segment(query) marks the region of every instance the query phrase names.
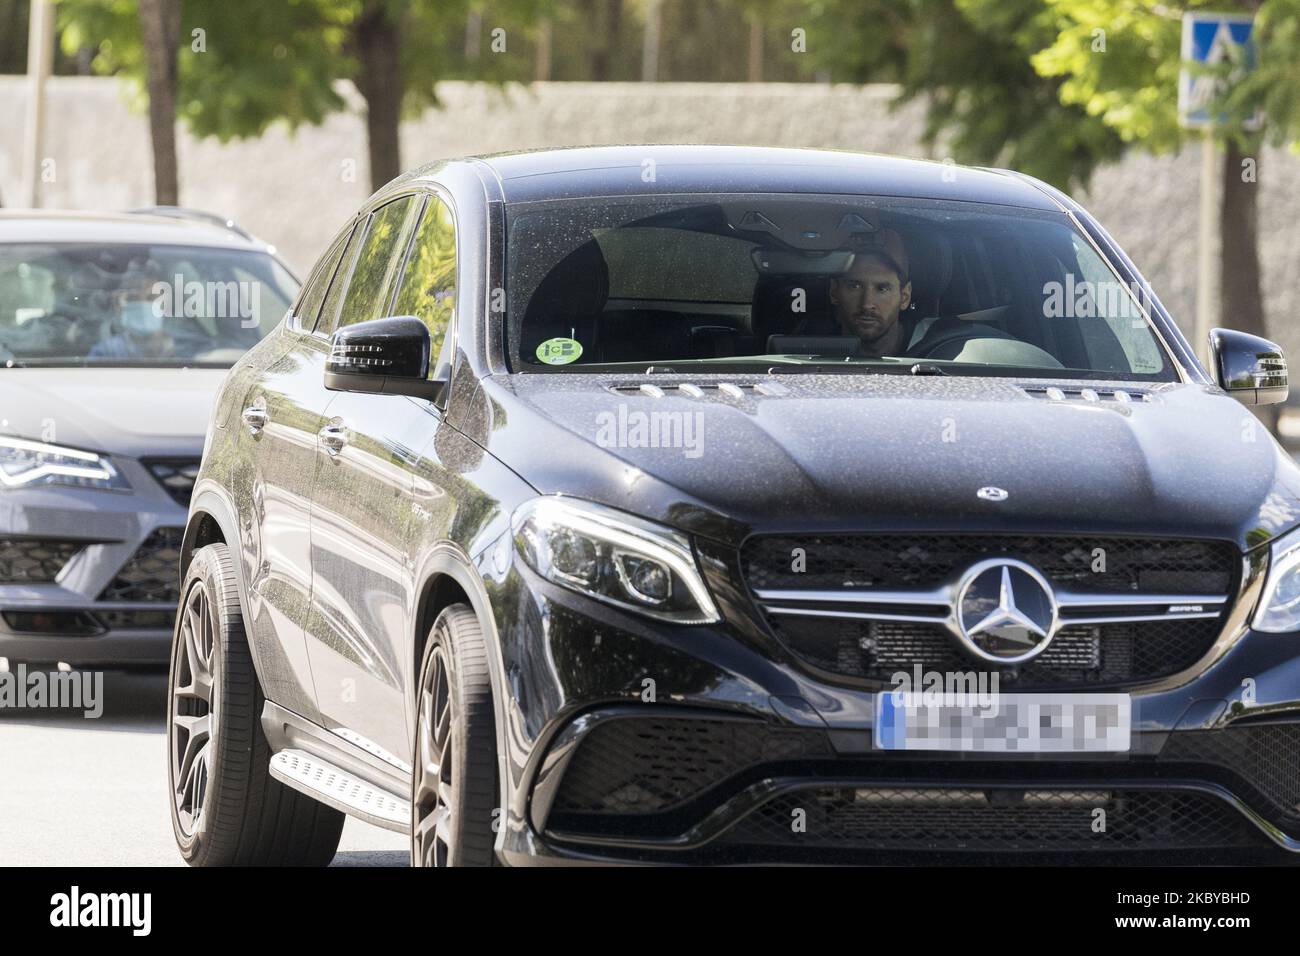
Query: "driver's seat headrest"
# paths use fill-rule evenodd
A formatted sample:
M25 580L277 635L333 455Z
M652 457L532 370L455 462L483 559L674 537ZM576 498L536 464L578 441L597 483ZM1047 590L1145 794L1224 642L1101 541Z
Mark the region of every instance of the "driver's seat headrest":
M906 241L910 252L911 268L912 298L917 314L926 317L942 315L943 301L952 278L953 260L951 246L946 238L932 232L923 236L915 233L909 236Z

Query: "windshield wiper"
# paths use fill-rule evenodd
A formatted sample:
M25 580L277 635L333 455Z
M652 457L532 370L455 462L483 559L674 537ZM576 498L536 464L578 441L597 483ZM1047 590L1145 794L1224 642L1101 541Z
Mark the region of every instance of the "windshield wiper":
M909 369L905 366L869 363L863 362L790 362L771 366L766 370L768 374L797 374L801 373L834 374L906 374Z
M945 376L949 374L937 365L922 363L918 363L910 367L910 373L915 376Z

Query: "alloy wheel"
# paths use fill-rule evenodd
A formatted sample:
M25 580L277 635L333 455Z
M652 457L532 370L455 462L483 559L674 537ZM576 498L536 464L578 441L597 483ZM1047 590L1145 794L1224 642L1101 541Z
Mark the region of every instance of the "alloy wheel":
M170 718L171 780L177 815L182 831L191 837L200 829L208 788L214 727L216 716L214 704L216 680L213 610L204 582L195 581L186 599L179 624L181 645L178 649L172 683Z
M455 818L452 755L452 711L444 648L440 645L434 648L420 692L419 721L417 732L417 776L413 804L414 827L412 853L421 866L447 866L451 856Z

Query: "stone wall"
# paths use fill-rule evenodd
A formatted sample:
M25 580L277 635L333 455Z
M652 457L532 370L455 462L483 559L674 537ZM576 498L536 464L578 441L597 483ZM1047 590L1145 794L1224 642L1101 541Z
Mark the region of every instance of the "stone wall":
M724 143L822 147L925 156L917 137L923 120L918 105L891 111L892 88L788 84L716 84L552 83L507 89L449 82L439 87L444 106L403 125L404 168L445 157L561 145L650 142ZM345 217L369 194L363 123L353 91L345 91L355 109L293 134L277 126L259 139L239 142L196 141L182 130L179 149L182 203L230 215L251 231L276 244L291 263L304 272ZM1088 193L1079 197L1127 249L1186 331L1194 316L1199 147L1177 155L1156 158L1136 153L1097 174ZM53 160L54 181L43 186L49 207L124 208L153 202L146 119L128 107L126 87L113 79L70 77L52 79L46 155ZM1294 354L1300 355L1300 254L1300 157L1269 148L1259 160L1261 249L1269 329ZM26 87L23 77L0 76L0 195L12 206L21 189L20 155Z

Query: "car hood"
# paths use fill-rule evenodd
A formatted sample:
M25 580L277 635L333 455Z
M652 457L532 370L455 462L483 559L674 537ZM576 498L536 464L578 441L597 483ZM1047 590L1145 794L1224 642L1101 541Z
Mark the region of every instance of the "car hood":
M89 450L133 457L200 454L215 393L228 370L221 368L14 368L0 370L0 433Z
M754 378L712 376L689 379L700 391L666 388L662 397L640 389L640 383L674 384L663 376L613 379L589 373L494 376L483 381L478 439L540 492L592 499L725 540L738 541L750 532L872 529L1140 534L1227 539L1251 548L1300 523L1300 470L1246 408L1214 386L1199 384L1144 384L885 375L800 375ZM1005 491L1003 501L979 496L983 487ZM1049 385L1065 389L1064 398L1047 397ZM1097 402L1078 394L1084 388L1097 392ZM1115 389L1124 390L1129 402L1115 400Z

